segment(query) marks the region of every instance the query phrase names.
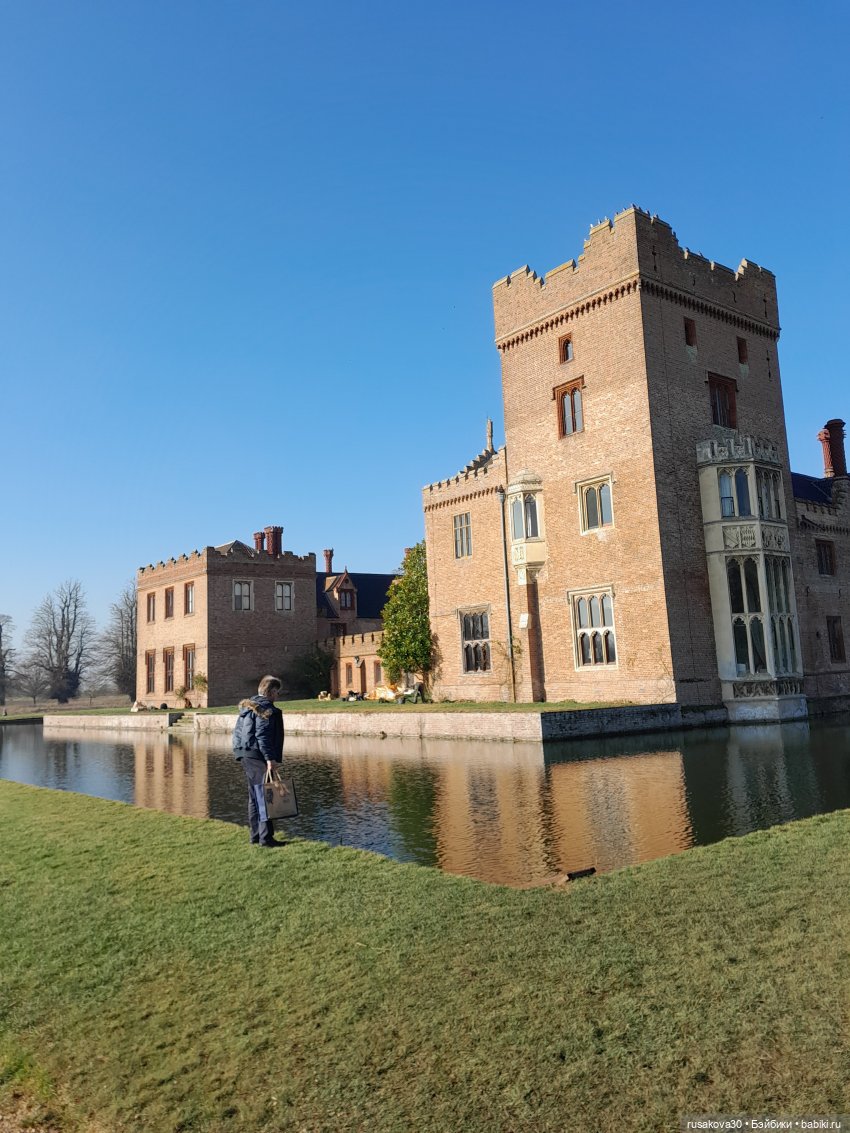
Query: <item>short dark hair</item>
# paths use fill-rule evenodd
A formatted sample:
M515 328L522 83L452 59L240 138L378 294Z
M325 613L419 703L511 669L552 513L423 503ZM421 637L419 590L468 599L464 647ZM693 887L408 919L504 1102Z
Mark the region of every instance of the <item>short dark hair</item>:
M280 691L282 684L280 679L271 675L267 675L262 678L259 684L258 691L259 695L265 696L270 699L274 699L273 693Z

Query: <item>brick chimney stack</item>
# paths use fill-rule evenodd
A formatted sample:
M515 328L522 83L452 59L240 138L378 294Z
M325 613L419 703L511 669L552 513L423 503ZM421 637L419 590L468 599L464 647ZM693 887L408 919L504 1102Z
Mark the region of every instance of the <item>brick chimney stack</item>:
M253 537L254 539L254 547L256 552L261 553L265 551L265 534L262 532L256 532Z
M278 526L269 526L264 529L266 540L266 548L269 555L273 557L279 557L282 553L282 538L283 528Z
M844 438L845 440L845 421L838 419L832 419L826 423L825 428L818 433L818 438L821 442L823 447L824 471L825 477L847 477L847 471Z
M325 573L329 575L333 573L333 558L334 550L332 549L324 549L323 553L325 562Z

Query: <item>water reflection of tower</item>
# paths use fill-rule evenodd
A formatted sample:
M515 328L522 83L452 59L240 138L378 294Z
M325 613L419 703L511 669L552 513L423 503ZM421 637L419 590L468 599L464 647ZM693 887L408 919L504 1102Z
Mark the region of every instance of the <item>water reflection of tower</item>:
M679 852L693 844L686 799L682 753L678 750L628 754L553 764L549 769L554 845L561 868L566 870L593 867L606 870ZM628 750L634 745L625 741Z
M172 813L201 817L209 817L207 760L205 755L192 750L180 737L165 737L139 740L134 743L135 765L135 803L139 805Z

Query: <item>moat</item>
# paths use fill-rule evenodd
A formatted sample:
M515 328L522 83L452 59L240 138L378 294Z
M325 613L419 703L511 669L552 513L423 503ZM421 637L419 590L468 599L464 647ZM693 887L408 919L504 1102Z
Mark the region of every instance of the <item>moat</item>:
M850 721L804 723L578 741L562 744L541 744L288 737L285 764L296 781L302 814L281 826L290 835L372 850L391 857L489 881L518 886L539 884L590 866L601 872L850 805ZM122 801L181 814L245 824L245 796L242 773L229 752L229 738L55 731L43 733L41 724L0 728L0 778Z

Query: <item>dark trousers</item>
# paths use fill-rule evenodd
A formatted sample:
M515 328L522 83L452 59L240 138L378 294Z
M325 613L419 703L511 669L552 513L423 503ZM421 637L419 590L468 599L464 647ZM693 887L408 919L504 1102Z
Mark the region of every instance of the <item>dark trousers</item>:
M263 782L267 768L265 760L244 756L241 761L248 785L248 819L252 843L267 843L273 839L274 831L273 821L267 816L263 787Z

